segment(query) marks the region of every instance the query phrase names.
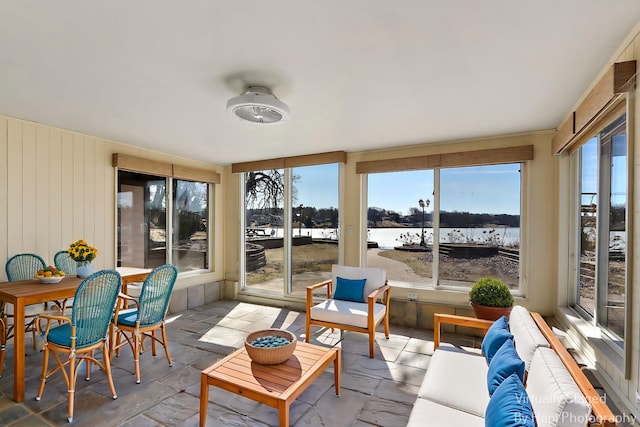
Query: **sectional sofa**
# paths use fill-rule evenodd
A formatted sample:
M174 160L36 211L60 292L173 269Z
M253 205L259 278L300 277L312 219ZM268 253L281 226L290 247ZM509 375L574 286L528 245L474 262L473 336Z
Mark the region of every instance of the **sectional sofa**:
M515 306L509 317L495 322L453 315L435 314L434 334L435 349L408 422L409 426L439 425L473 427L482 426L500 427L504 426L581 427L597 425L611 427L616 425L615 417L572 358L539 314L529 312L525 307ZM440 344L440 324L450 324L486 330L482 345L482 352L455 347L449 344Z

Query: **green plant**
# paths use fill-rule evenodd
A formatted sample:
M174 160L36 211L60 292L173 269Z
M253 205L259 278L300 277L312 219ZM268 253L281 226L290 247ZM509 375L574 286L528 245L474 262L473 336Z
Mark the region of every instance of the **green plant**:
M469 297L470 301L476 304L493 307L512 307L514 300L509 288L502 280L494 277L483 277L474 284L469 293Z

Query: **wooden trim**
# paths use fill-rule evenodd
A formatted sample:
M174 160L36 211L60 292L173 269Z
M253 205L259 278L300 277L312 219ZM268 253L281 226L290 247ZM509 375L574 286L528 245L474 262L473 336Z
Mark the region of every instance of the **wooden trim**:
M183 166L177 165L173 165L173 177L175 178L193 181L211 183L216 184L220 184L221 180L220 174L216 172L199 169Z
M347 159L347 153L344 151L333 151L335 152L330 152L298 156L286 157L284 160L285 168L309 166L334 163L346 163Z
M294 156L283 158L278 158L232 164L232 173L248 172L269 169L277 169L298 167L334 163L346 163L348 154L344 151L335 151L331 152L320 153L298 156Z
M118 153L112 153L112 166L120 169L139 173L170 177L180 179L217 184L221 182L220 174L216 172L172 164L167 162L152 160L134 156Z
M512 163L533 160L534 156L534 149L533 145L519 146L471 151L439 154L390 159L356 162L356 173L360 174L369 173L391 172L440 168L444 168Z
M540 314L535 312L529 312L540 330L561 360L592 408L592 412L598 425L605 427L613 427L617 425L616 418L603 399L595 389L572 357L568 352Z
M120 169L134 172L164 176L172 176L173 171L172 164L165 162L152 160L133 156L119 153L113 153L112 158L112 166Z
M572 120L570 116L560 127L552 143L554 153L558 154L574 145L576 136L584 133L599 116L624 94L635 90L636 78L636 60L623 62L615 63L596 84L579 105L573 115L573 132L567 132L568 122Z

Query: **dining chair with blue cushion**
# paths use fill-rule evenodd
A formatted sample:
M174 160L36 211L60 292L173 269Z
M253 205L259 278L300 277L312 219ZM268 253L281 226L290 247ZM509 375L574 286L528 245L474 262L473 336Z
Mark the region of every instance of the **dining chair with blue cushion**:
M68 421L73 422L75 387L80 362L84 361L86 366L86 380L90 379L91 364L95 363L106 374L113 400L117 397L111 373L109 353L107 346L109 329L122 282L119 273L113 270L102 270L91 275L82 282L75 292L71 316L40 314L36 323L36 327L43 340L43 360L41 380L36 400L41 399L47 379L57 371L62 371L68 390ZM58 364L53 369L47 370L50 352ZM102 362L94 357L94 351L102 349Z
M173 265L165 264L152 270L142 285L139 297L135 298L124 294L119 295L125 304L118 303L112 327L112 339L111 358L114 354L119 356L120 348L128 343L132 351L135 365L136 383L140 383L140 371L139 360L140 354L143 350L143 341L145 337L151 338L152 356L156 356L156 341L164 347L165 354L170 367L172 362L169 352L165 326L165 318L173 288L177 277L177 270ZM120 310L120 307L127 307L130 301L134 303L133 308ZM161 333L161 339L155 335L158 329Z
M5 270L7 278L9 282L19 281L33 279L37 271L46 268L46 264L43 258L38 255L29 253L21 253L13 256L8 259L5 265ZM13 313L9 313L4 302L0 302L0 316L3 320L5 328L3 328L4 334L3 340L6 342L12 337L14 325L9 323L8 319L13 317ZM31 332L33 340L32 342L34 351L36 348L36 334L33 322L36 316L35 314L27 315L26 313L25 318L26 323L24 327L26 332ZM2 373L2 367L0 364L0 376Z

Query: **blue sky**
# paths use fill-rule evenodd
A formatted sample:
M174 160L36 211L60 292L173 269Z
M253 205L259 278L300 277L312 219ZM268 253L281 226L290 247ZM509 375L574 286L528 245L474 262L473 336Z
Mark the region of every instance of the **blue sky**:
M520 210L520 183L519 164L444 169L441 170L441 209L446 210L468 211L479 213L497 213L518 214ZM368 205L398 212L407 215L411 207L419 208L418 199L429 199L433 202L433 171L421 171L375 174L368 175ZM298 191L296 205L301 204L319 208L338 207L338 166L333 164L294 169L294 174L300 177L296 184Z

